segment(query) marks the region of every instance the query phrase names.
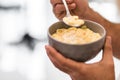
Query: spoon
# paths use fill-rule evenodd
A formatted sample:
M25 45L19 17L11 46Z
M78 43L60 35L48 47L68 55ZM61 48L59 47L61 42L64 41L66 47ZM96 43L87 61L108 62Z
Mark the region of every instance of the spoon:
M73 16L71 15L67 5L66 0L62 0L63 3L65 7L66 11L66 15L63 19L63 22L68 25L71 26L78 27L84 24L84 20L78 18L80 17L76 16Z
M71 15L67 5L66 0L62 0L63 3L65 7L66 11L66 17L72 16Z

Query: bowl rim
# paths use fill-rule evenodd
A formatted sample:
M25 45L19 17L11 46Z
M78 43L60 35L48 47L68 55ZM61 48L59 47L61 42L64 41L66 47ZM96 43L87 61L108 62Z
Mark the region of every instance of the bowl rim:
M98 25L103 29L104 33L101 38L93 42L91 42L83 44L71 44L63 42L60 41L53 38L49 31L50 27L55 24L59 22L64 22L62 21L58 21L51 25L48 29L47 33L49 37L53 40L62 44L66 45L79 46L89 45L100 41L101 40L106 37L106 31L104 27L100 24L96 22L89 20L85 20L83 21L88 21L94 23Z

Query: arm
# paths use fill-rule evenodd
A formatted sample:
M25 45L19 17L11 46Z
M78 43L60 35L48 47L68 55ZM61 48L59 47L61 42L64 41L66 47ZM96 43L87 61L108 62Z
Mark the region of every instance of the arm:
M71 79L74 80L115 80L114 67L112 52L111 39L110 37L107 37L103 53L103 57L101 61L96 63L91 64L87 64L80 62L76 62L70 59L64 57L58 52L53 48L49 46L46 46L46 50L49 57L52 62L57 68L66 73L69 75L70 75Z
M85 14L84 19L88 19L96 22L102 25L103 25L107 32L107 35L111 36L112 38L113 54L114 56L120 59L120 42L119 44L120 39L119 34L120 36L120 24L116 24L109 21L104 18L96 12L95 12L91 9L89 7L88 11L85 12Z
M72 15L77 15L80 17L78 18L85 19L86 19L94 21L104 26L107 32L107 35L111 36L113 40L112 42L113 50L113 55L118 58L120 59L120 48L119 50L120 45L119 40L120 42L120 36L119 38L120 32L120 24L116 24L109 21L104 18L99 14L90 8L88 4L88 0L66 0L68 4L69 10L70 10ZM53 11L55 15L58 19L61 19L65 16L66 12L63 4L61 0L51 0L51 4L53 5Z

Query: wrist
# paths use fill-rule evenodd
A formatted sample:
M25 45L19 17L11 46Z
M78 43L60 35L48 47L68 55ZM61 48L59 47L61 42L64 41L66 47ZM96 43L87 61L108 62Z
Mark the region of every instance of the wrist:
M85 12L83 17L85 18L83 19L86 19L94 21L104 26L104 23L105 19L99 14L89 7L88 7Z

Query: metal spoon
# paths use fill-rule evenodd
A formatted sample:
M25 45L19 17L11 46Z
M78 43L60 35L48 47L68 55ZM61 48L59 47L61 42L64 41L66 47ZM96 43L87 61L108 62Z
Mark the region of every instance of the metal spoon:
M66 0L62 0L63 3L65 7L66 11L66 15L63 19L63 22L68 25L71 26L78 27L84 24L84 20L79 19L78 16L73 16L71 15L67 5Z

